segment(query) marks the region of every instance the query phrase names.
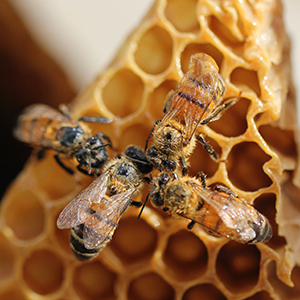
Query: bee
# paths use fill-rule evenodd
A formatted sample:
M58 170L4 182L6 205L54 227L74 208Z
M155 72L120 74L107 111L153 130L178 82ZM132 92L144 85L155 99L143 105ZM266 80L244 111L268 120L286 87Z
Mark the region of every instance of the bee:
M198 127L220 118L223 112L231 106L237 101L238 97L223 99L225 88L225 83L223 78L218 72L219 68L213 58L201 52L191 56L189 68L177 86L176 90L170 92L167 96L167 100L163 111L165 114L161 120L156 121L146 141L147 156L149 160L158 170L168 172L173 172L180 161L183 167L183 174L187 174L187 159L191 154L196 144L196 140L200 141L203 145L206 151L211 155L214 160L217 160L217 155L211 146L207 143L202 134L195 134ZM152 146L147 150L149 137L152 136Z
M15 137L19 140L38 148L45 149L53 149L58 153L53 156L58 164L62 167L69 173L74 175L74 171L62 162L60 158L65 158L70 159L75 157L79 163L77 169L85 174L91 174L91 168L100 169L109 158L105 147L111 144L110 138L102 133L97 133L92 136L90 128L82 122L111 123L112 120L105 118L83 117L75 121L70 116L68 108L63 104L60 108L60 112L44 104L35 104L26 108L19 117L14 133Z
M200 224L206 232L214 236L221 237L225 237L234 241L245 244L251 244L268 241L272 236L272 229L269 220L244 200L238 197L236 193L224 186L218 185L213 189L206 186L206 181L204 173L200 173L194 178L188 176L180 177L175 173L170 174L162 172L151 182L150 191L145 202L149 197L153 206L158 207L169 214L174 217L179 217L190 220L187 228L191 230L196 223Z
M145 180L144 175L148 173L152 170L152 166L147 159L143 150L136 146L131 146L126 149L124 156L119 155L105 164L102 175L96 179L67 205L60 214L57 221L57 228L62 229L71 228L70 245L73 252L78 260L86 260L96 256L107 244L111 239L116 229L122 214L131 204L139 208L142 202L133 201L131 198L136 196L141 190Z

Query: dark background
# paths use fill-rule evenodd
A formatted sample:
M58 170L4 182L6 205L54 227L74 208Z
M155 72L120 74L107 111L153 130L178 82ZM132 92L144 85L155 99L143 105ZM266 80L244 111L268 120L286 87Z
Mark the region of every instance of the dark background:
M62 70L45 51L38 46L28 32L22 21L7 1L1 1L0 4L0 105L0 126L1 130L0 163L0 200L8 186L22 169L24 164L31 153L31 148L14 139L12 132L18 116L25 107L34 103L45 103L57 108L60 103L66 103L71 101L75 95L75 90Z

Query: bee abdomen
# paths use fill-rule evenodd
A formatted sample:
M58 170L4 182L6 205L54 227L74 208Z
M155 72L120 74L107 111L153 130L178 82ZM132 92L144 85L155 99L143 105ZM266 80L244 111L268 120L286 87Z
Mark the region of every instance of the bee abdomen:
M73 228L71 229L70 242L70 247L76 258L81 261L87 260L92 258L96 256L106 245L111 239L111 236L107 236L103 242L98 246L92 249L88 249L84 246L84 242L82 234L82 230L84 229L84 225L82 224L77 228Z
M261 225L259 226L255 223L253 223L251 227L255 230L256 236L254 239L248 242L250 244L252 244L260 242L267 242L272 236L272 228L268 220L263 216L261 216Z

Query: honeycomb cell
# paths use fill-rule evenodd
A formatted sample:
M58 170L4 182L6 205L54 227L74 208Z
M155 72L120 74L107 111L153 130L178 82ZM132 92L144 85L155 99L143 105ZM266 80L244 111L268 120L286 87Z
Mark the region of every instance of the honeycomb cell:
M152 74L157 74L161 73L167 69L170 64L172 56L172 50L173 44L172 39L170 35L167 31L162 28L158 26L154 26L147 31L141 38L138 42L137 49L135 53L135 60L137 64L141 69L147 73Z
M107 269L101 262L97 261L93 261L86 264L82 264L77 267L74 272L73 277L73 285L81 300L97 300L116 299L115 294L114 285L117 278L116 274Z
M280 152L281 153L288 156L296 157L297 154L296 149L297 149L294 138L294 132L290 130L284 130L274 126L268 125L264 125L259 127L259 131L264 139L267 143L270 146L274 148Z
M150 273L143 275L136 279L132 281L129 287L128 294L128 300L173 300L175 296L175 293L172 287L162 278L158 275L154 273Z
M278 249L281 248L286 245L286 242L284 238L278 235L278 225L275 220L276 214L276 195L271 193L266 193L268 194L262 194L259 198L255 199L254 206L257 210L267 217L272 227L273 235L271 239L266 244L274 249Z
M26 300L25 296L19 291L15 290L14 291L13 289L8 291L2 292L0 294L0 300Z
M247 245L239 244L234 242L230 242L223 246L220 251L217 260L216 268L218 276L228 289L234 293L238 293L247 291L254 287L258 281L260 266L260 252L255 245Z
M200 27L197 18L196 14L196 10L197 0L192 0L188 1L182 0L168 0L167 5L165 10L165 14L166 18L170 21L177 30L183 32L196 32L200 30Z
M278 278L276 274L276 265L275 261L272 261L269 265L267 270L268 272L268 279L272 286L275 290L276 295L277 294L279 299L295 300L299 300L300 290L300 267L296 266L293 270L291 275L291 279L294 284L293 288L286 285L280 280Z
M15 258L14 254L12 250L12 246L8 240L8 239L1 235L0 238L0 281L6 279L7 279L12 275L14 270Z
M198 53L205 53L211 56L216 62L219 67L220 68L223 61L223 55L217 48L212 45L207 43L202 44L198 44L190 43L192 44L188 44L184 50L181 55L181 66L183 73L186 73L188 70L190 58L193 54Z
M28 190L23 190L19 189L10 203L8 207L4 217L8 226L10 227L18 238L24 240L28 240L32 239L36 237L42 233L44 229L45 215L44 209L37 197L32 191Z
M262 149L254 142L244 142L234 146L231 151L228 158L227 166L228 174L229 178L235 186L241 189L248 191L254 191L259 189L263 187L267 187L271 185L272 181L264 172L262 168L265 162L267 162L270 158L270 156L264 153Z
M160 119L164 116L163 109L166 101L166 97L170 90L175 90L175 89L177 85L177 82L173 80L166 80L161 84L153 91L149 97L149 110L154 118L156 119Z
M240 55L242 55L242 49L244 42L235 37L227 26L227 25L219 21L219 19L214 16L210 16L208 20L209 27L214 34L228 47L234 52Z
M134 73L128 69L121 69L112 77L102 91L102 98L105 105L113 114L120 117L124 117L133 113L139 108L141 104L144 87L143 80Z
M250 104L249 100L245 98L240 98L238 102L228 109L224 113L220 119L216 121L210 123L208 126L218 133L228 137L232 137L242 135L247 129L247 122L246 118L248 109Z
M146 137L149 135L150 129L146 127L142 124L138 125L140 126L135 125L128 128L124 131L122 135L122 139L120 142L120 148L124 150L127 146L131 144L136 145L142 147L143 150L145 146Z
M60 166L56 162L53 156L57 152L50 151L46 151L45 156L34 164L34 175L37 179L39 183L39 187L47 193L51 200L55 200L65 196L69 194L75 188L76 184L75 177L71 175L67 172ZM63 160L64 164L69 167L75 171L77 167L68 160ZM55 177L53 178L52 174L55 174Z
M273 300L273 299L269 294L268 292L264 291L257 293L254 295L248 298L245 298L245 300Z
M199 277L205 273L207 268L207 263L208 257L207 250L205 246L200 239L191 232L186 230L182 230L170 236L168 242L166 249L163 255L163 259L167 266L169 270L171 270L175 278L180 281L187 281Z
M137 217L129 217L121 219L119 227L118 227L110 244L109 245L112 249L118 256L122 260L126 263L133 263L138 261L150 259L155 249L157 241L157 234L155 230L145 221L143 219L137 220Z
M209 177L213 176L213 175L216 171L218 167L218 164L212 159L208 153L200 143L198 143L198 144L191 156L189 160L190 161L189 174L190 176L194 176L196 175L201 171L205 173ZM219 157L221 154L221 149L217 143L213 140L206 136L205 135L205 140L213 147L215 151L218 155Z
M231 72L230 79L231 83L235 85L243 91L243 89L249 90L249 89L255 92L258 97L260 97L261 93L257 72L255 71L249 70L243 69L245 68L238 67Z
M201 299L210 300L224 300L228 299L213 285L209 284L203 284L195 286L194 286L186 291L182 299L183 300L197 300Z
M61 286L63 282L64 278L64 268L63 263L59 257L51 251L44 249L40 249L32 252L30 256L25 261L23 267L23 279L31 290L36 293L42 295L46 295L54 292L58 290Z

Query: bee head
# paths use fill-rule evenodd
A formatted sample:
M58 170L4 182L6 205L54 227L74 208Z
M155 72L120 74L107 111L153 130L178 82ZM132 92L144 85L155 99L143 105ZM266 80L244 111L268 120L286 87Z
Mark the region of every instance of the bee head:
M125 151L125 155L134 163L142 174L147 174L151 171L153 167L151 163L149 162L145 153L140 147L134 146L129 146Z
M111 144L109 143L105 143L102 138L98 135L96 133L96 135L89 138L76 153L76 158L80 165L87 166L89 167L89 174L91 171L91 167L96 168L101 168L107 160L108 159L108 155L105 147Z

